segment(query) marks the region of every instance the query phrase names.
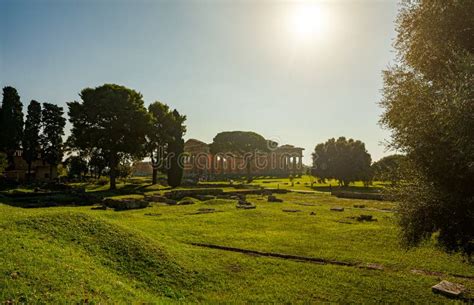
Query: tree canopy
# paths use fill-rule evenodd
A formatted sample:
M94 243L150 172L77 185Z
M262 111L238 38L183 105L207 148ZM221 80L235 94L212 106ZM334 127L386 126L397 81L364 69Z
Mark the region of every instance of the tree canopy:
M224 153L234 153L239 155L243 155L247 153L254 153L255 151L259 151L264 152L268 150L267 140L264 137L257 133L248 131L228 131L219 133L214 137L213 141L210 146L210 149L213 154Z
M157 174L159 170L165 171L167 163L166 157L170 148L169 146L175 139L181 139L186 130L184 123L186 117L173 112L169 106L163 103L157 101L149 105L148 110L151 117L151 123L148 130L147 135L146 151L149 156L152 163L153 170L152 179L152 184L157 184Z
M42 159L50 164L50 177L52 177L52 166L58 164L62 161L63 153L63 142L62 137L64 134L64 128L67 120L63 116L63 108L53 104L43 103L42 116L42 129L43 129L40 140L42 149Z
M385 111L380 123L392 131L391 146L405 153L408 161L406 182L401 185L398 193L400 222L403 230L403 239L407 245L415 245L437 233L439 244L450 250L460 250L471 255L474 249L474 89L473 69L474 65L474 1L467 0L455 1L407 1L403 3L397 22L397 38L395 45L398 55L398 64L384 72L384 86L381 104Z
M3 99L0 114L0 151L6 152L10 154L21 147L22 136L23 134L23 117L22 108L23 106L20 100L20 96L15 88L8 86L3 88Z
M225 131L217 134L210 145L210 151L214 154L231 154L245 158L244 160L247 170L249 178L250 179L252 164L257 157L259 153L266 152L269 150L269 142L264 137L257 133L248 131Z
M351 139L348 140L344 137L339 137L337 140L333 138L323 143L316 145L314 153L312 154L313 162L312 174L322 179L337 179L341 185L347 186L349 183L360 180L365 181L370 179L371 156L367 151L363 142Z
M42 118L41 105L38 101L32 100L28 106L27 114L24 129L23 137L22 141L23 153L22 158L27 162L28 166L28 179L30 179L31 169L31 165L33 161L37 159L41 151L40 142L40 133Z
M173 110L171 114L172 118L169 127L169 136L167 146L167 156L169 167L167 172L168 184L173 187L176 187L180 185L182 179L184 167L183 161L184 153L184 141L183 136L186 130L184 123L186 119L186 115L181 115L177 110Z
M110 188L115 189L116 170L121 160L128 158L135 158L143 156L146 133L149 126L149 116L144 105L143 99L140 93L126 87L113 84L106 84L99 87L83 89L80 94L82 102L68 102L69 110L68 114L72 125L70 144L74 147L80 149L93 149L104 155L110 168Z
M398 182L402 179L402 167L405 160L405 155L390 155L380 159L379 161L372 163L372 169L373 179L381 181L388 181L395 185Z

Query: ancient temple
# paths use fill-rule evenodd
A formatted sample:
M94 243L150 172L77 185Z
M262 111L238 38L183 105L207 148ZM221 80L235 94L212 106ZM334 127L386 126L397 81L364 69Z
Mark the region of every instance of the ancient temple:
M302 162L302 152L305 149L291 145L286 145L271 147L267 152L256 152L252 154L240 155L230 152L224 152L216 154L212 154L209 145L201 141L194 139L190 139L185 143L184 172L185 176L189 177L193 176L203 178L223 176L239 176L246 175L250 172L253 176L285 176L302 174L304 170Z

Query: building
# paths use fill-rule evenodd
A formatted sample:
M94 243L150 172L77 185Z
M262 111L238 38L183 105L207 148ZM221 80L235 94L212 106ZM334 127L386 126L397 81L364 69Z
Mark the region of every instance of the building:
M23 159L22 155L23 151L18 149L13 155L11 161L10 159L9 165L4 173L5 178L17 181L22 182L27 180L28 172L28 166L27 162ZM56 164L51 167L49 163L41 159L39 155L38 159L32 162L30 176L31 180L40 181L45 181L52 180L57 178L57 168Z
M242 176L250 173L256 176L285 176L302 174L304 170L302 162L302 153L304 149L290 145L284 145L280 146L274 145L269 145L269 152L259 152L252 154L237 155L231 152L223 152L215 155L211 153L209 145L201 141L194 139L189 139L185 144L184 149L185 153L184 160L184 172L185 176L190 177L208 178L222 176Z
M153 171L152 163L149 161L142 161L138 162L135 162L132 167L132 176L138 176L142 177L151 176Z

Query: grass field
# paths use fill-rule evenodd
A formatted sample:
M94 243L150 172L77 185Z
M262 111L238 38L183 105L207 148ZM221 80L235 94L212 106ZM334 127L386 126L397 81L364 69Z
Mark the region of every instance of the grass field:
M0 204L0 302L49 303L161 303L188 302L219 303L239 302L266 303L313 303L328 302L351 303L419 303L428 304L457 302L431 292L431 286L444 279L464 284L470 291L474 291L474 279L464 278L474 276L474 266L465 262L459 255L449 255L437 249L435 243L428 243L416 249L407 250L400 247L397 236L398 232L391 202L339 199L324 193L297 194L289 193L276 196L283 199L284 203L269 203L260 196L248 196L248 200L258 205L255 210L237 210L233 200L212 200L184 206L169 206L156 203L147 209L117 212L110 210L94 210L90 207L62 207L35 209L24 209ZM273 253L287 254L348 263L354 265L321 264L290 259L260 256L198 246L191 243L200 243ZM360 222L352 218L362 214L372 215L378 221ZM199 214L195 212L203 208L215 209L214 213ZM343 212L329 211L335 205L346 208ZM371 264L382 270L362 268ZM354 204L366 206L362 209L354 208ZM157 188L148 191L161 191Z

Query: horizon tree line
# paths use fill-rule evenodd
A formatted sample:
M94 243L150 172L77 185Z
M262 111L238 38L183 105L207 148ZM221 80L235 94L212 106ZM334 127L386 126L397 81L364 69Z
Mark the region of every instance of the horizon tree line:
M167 174L169 185L173 187L180 185L183 173L177 156L183 156L184 146L183 136L186 131L185 122L186 116L158 101L151 104L147 110L144 105L143 97L138 91L114 84L105 84L95 88L84 88L80 94L81 102L76 101L67 103L69 120L72 125L71 134L63 144L65 121L63 108L53 104L31 101L27 110L26 121L24 121L20 97L16 89L8 86L3 89L3 99L0 111L0 163L4 167L11 165L15 151L22 150L22 157L28 165L27 179L30 183L31 163L40 158L50 164L50 178L54 167L62 162L65 152L69 153L68 164L81 173L91 168L98 179L107 168L110 179L110 189L116 189L117 171L123 169L126 163L143 159L146 155L153 160L164 159L170 166L162 167L154 166L153 185L157 182L157 172L161 170ZM161 156L157 155L157 148L161 148Z
M11 164L14 153L18 150L23 150L22 157L28 165L27 176L29 182L31 178L31 166L34 161L39 159L40 157L50 165L50 177L52 177L53 167L57 165L62 161L63 153L63 142L62 138L66 121L63 115L63 108L51 103L41 103L35 100L30 101L27 110L26 120L24 120L23 113L23 105L16 89L9 86L3 87L3 98L0 110L0 152L3 156L4 162L4 166L7 167Z

